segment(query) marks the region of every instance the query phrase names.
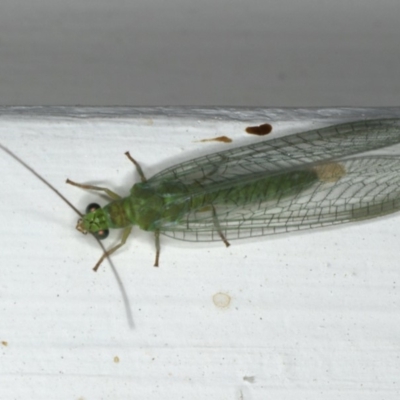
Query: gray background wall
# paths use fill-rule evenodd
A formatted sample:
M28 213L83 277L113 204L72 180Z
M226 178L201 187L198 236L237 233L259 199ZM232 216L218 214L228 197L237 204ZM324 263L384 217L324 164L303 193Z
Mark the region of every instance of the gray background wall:
M194 105L275 106L319 106L338 105L361 106L395 106L399 104L400 86L400 2L396 0L300 0L205 0L201 1L179 0L107 0L2 0L0 7L0 105Z

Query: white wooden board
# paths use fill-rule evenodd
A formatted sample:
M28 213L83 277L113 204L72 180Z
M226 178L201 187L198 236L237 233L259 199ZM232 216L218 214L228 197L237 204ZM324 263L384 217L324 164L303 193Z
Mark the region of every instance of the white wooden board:
M1 188L0 193L1 276L0 283L0 390L2 399L217 399L397 399L400 391L400 229L400 215L334 228L233 243L227 250L221 243L204 244L184 243L162 237L161 268L153 268L154 246L152 234L135 229L128 244L112 258L125 288L128 304L124 304L120 288L108 263L104 263L96 274L91 269L101 254L98 243L74 230L77 216L45 186L6 154L0 151ZM286 120L276 110L259 114L238 110L227 113L190 111L138 110L126 114L111 110L66 110L65 114L51 110L3 109L0 119L0 142L14 152L50 182L81 210L99 196L65 184L65 178L108 186L125 195L139 176L123 153L128 150L140 162L147 177L176 163L196 156L309 128L330 124L341 115L309 112L316 117L311 121L305 113L287 114ZM244 128L269 121L275 128L269 137L260 138L246 134ZM233 138L232 144L198 141L223 135ZM107 246L119 239L115 232ZM360 110L345 116L364 115Z

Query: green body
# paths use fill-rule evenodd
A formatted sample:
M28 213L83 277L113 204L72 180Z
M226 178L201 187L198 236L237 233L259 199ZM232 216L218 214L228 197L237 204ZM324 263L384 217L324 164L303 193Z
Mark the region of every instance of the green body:
M132 187L130 196L112 202L103 207L105 228L124 228L131 225L137 225L142 229L148 231L163 231L173 229L173 225L182 221L189 212L196 210L205 212L210 211L210 206L233 205L240 206L254 204L276 199L283 196L292 196L297 192L299 187L305 189L314 183L317 179L317 175L311 170L304 171L293 171L266 177L249 177L234 185L230 184L224 189L220 184L208 185L195 184L188 186L177 181L168 181L155 185L150 181L136 184Z

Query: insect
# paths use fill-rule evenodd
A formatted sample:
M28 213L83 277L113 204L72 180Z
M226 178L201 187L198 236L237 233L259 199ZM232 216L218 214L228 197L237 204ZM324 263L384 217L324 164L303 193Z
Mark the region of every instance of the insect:
M77 229L83 233L89 232L101 239L107 237L108 229L123 228L121 242L102 254L94 269L99 267L103 260L125 244L134 225L154 233L156 250L155 267L159 265L160 247L160 234L186 241L221 241L229 247L229 240L315 228L376 217L400 210L400 156L359 155L362 153L400 143L400 119L380 119L347 123L309 131L223 151L190 160L166 169L147 180L139 164L127 152L126 155L135 166L141 178L141 182L134 184L126 198L107 188L77 183L68 179L67 183L86 189L104 192L112 201L104 207L94 204L89 205L84 216L78 220Z

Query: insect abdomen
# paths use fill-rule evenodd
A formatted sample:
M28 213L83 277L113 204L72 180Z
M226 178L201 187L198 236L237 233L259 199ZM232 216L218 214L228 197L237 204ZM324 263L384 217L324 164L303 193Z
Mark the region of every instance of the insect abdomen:
M138 183L133 186L130 196L113 202L104 207L109 223L109 228L121 228L132 225L138 225L142 230L153 231L177 223L188 213L192 210L207 210L212 206L232 204L241 205L271 200L293 195L307 188L318 179L316 172L311 169L309 170L292 171L265 177L261 176L257 178L252 177L225 188L217 184L203 185L201 191L198 184L187 186L178 182L165 182L155 188L145 183Z
M220 189L216 188L206 194L193 198L192 203L192 207L196 208L200 208L209 204L215 205L226 204L244 205L254 203L261 201L266 201L288 196L292 196L307 188L315 182L318 178L316 172L312 170L302 170L298 171L292 171L270 176L253 179L229 187L225 189Z

